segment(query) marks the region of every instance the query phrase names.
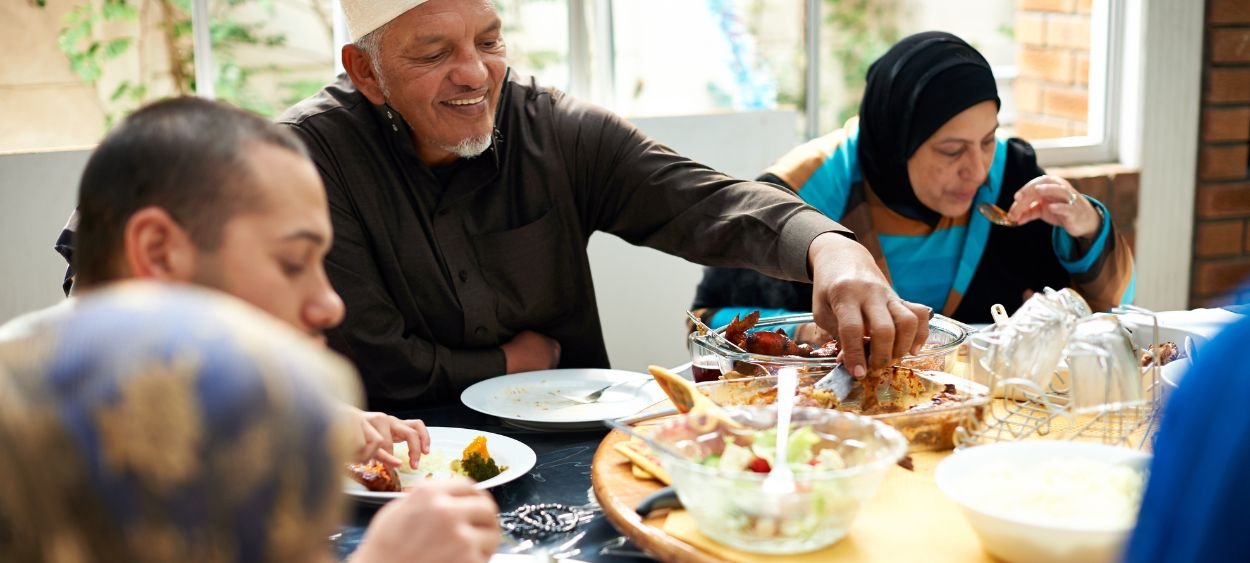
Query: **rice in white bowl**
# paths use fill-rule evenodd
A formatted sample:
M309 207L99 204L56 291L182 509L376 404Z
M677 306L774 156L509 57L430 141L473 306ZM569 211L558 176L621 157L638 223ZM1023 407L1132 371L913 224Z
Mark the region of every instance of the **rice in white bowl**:
M967 478L980 485L967 491L966 502L979 510L1006 515L1046 525L1093 529L1124 529L1134 526L1140 505L1146 477L1137 468L1095 460L1075 458L1059 458L1028 464L1004 460L996 460L972 469Z
M1151 458L1151 454L1130 448L1096 443L1055 440L1030 440L982 445L961 450L940 462L933 475L940 490L958 504L988 553L1010 563L1045 563L1075 561L1083 563L1114 563L1120 561L1124 545L1134 524Z

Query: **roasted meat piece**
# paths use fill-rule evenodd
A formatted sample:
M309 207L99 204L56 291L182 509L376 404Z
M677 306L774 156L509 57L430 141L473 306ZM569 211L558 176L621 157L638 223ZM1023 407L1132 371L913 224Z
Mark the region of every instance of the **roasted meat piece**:
M348 470L352 477L369 491L378 492L400 492L402 488L397 471L393 468L388 468L378 461L374 460L366 464L348 464Z
M1177 344L1172 341L1167 341L1159 345L1158 355L1159 359L1159 365L1163 366L1180 357L1180 350ZM1151 352L1154 347L1152 345L1142 350L1141 361L1141 367L1149 367L1153 362L1153 358Z

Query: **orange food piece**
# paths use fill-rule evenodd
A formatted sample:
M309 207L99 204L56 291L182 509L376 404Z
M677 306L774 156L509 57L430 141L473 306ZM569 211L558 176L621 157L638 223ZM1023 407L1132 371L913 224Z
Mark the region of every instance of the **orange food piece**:
M477 453L482 457L483 461L487 461L491 459L490 455L487 449L485 436L478 436L462 451L462 459L468 459L472 453Z
M380 462L373 460L366 464L348 464L347 468L354 479L370 491L377 492L400 492L402 488L398 474L395 469L386 467Z

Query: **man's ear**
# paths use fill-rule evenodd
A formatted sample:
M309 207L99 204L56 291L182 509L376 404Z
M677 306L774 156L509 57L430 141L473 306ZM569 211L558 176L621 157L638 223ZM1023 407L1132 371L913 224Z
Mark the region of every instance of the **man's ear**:
M167 211L159 207L147 207L136 212L128 219L123 234L123 257L130 277L175 282L189 282L194 276L198 251L189 234Z
M376 105L383 105L386 101L382 91L379 78L375 73L370 56L354 44L348 44L343 46L341 54L344 69L358 90L368 98L370 102Z

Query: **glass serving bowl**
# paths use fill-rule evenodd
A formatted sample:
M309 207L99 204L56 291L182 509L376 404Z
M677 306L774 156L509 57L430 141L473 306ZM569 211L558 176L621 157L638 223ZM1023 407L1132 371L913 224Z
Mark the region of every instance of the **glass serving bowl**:
M840 363L836 358L807 358L795 356L774 356L746 353L731 348L723 339L707 334L700 334L696 331L689 335L692 358L692 370L695 380L699 382L727 378L773 375L782 367L794 367L802 374L823 375ZM914 369L945 371L953 364L961 346L965 343L970 330L967 325L941 315L934 315L929 322L929 335L926 344L917 355L904 357L898 364ZM812 340L819 330L798 330L806 325L813 326L813 317L810 313L762 318L748 333L782 330L798 343L820 348L825 343ZM727 326L714 329L717 334L723 334Z
M655 427L653 432L642 437L657 454L683 504L707 537L741 551L774 554L792 554L820 549L842 539L865 502L874 495L887 469L905 455L908 441L895 429L869 418L843 412L813 408L797 408L793 411L791 436L801 427L810 427L821 440L811 448L814 455L825 448L835 450L845 463L844 469L818 468L793 463L796 491L785 495L765 494L761 487L768 474L748 471L725 471L703 462L712 454L719 455L728 440L741 444L759 431L776 427L775 407L743 407L726 409L730 416L746 429L731 429L698 415L678 415Z

